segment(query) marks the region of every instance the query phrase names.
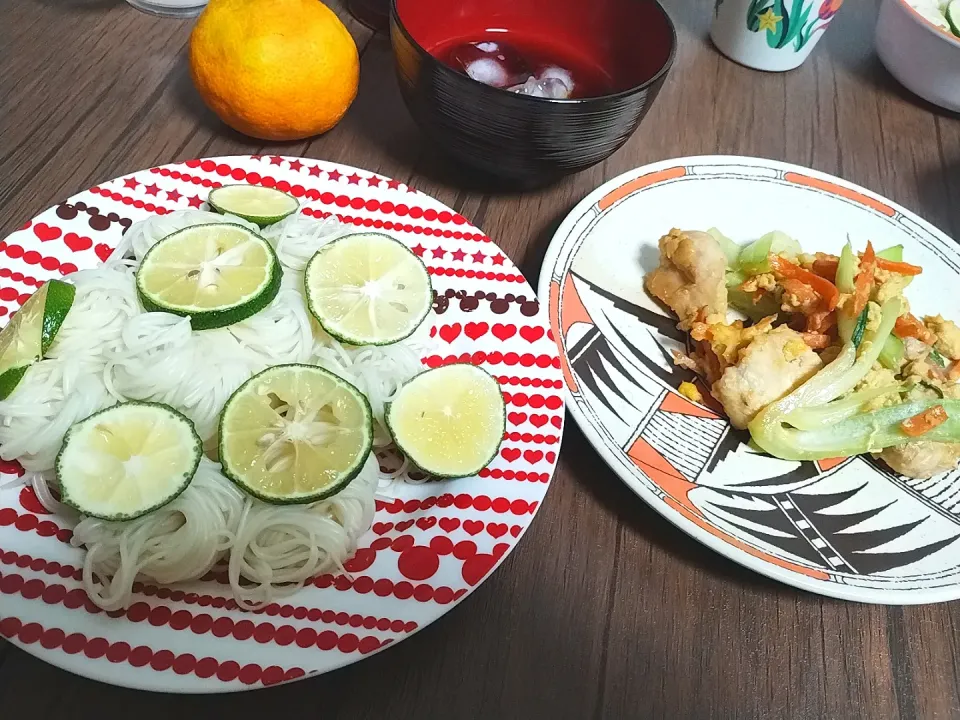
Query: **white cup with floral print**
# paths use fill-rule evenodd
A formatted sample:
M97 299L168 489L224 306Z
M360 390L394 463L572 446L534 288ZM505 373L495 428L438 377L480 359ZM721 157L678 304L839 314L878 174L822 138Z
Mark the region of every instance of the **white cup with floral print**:
M798 67L808 56L840 8L843 0L715 0L714 17L711 29L711 38L720 51L735 62L753 68L766 71L786 71Z

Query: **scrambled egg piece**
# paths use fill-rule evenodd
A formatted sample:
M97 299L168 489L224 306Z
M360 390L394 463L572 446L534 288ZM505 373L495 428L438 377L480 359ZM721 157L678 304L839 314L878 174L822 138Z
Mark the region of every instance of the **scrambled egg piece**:
M879 328L882 318L881 306L877 303L870 300L867 304L867 323L865 328L865 332L873 333Z
M871 294L874 301L881 305L891 298L904 298L904 290L909 285L912 280L911 276L894 273L877 268L874 273L876 283Z
M900 445L887 448L877 456L896 472L906 476L923 479L955 469L960 459L960 443L947 443L919 440Z
M776 289L777 283L775 276L771 273L762 273L749 278L740 286L740 290L747 293L752 293L758 290L772 291Z
M718 242L706 232L673 230L659 240L660 267L645 276L645 284L648 291L672 309L680 319L679 327L688 331L701 312L707 319L724 320L727 310L727 291L725 283L726 258Z
M938 315L936 316L925 316L924 321L925 326L937 336L937 340L934 346L936 350L943 355L952 359L960 359L960 328L953 322Z
M784 325L756 337L745 347L739 350L737 364L726 368L720 378L713 384L712 393L722 404L733 426L743 430L761 409L792 391L812 376L823 365L820 357L808 347L798 354L796 341L804 342L800 334Z
M678 392L685 397L693 402L702 403L703 399L702 395L696 385L690 382L681 382L678 388Z
M877 388L890 387L898 388L899 384L893 371L882 367L879 363L875 363L871 369L856 387L854 391ZM896 389L889 393L878 397L864 404L861 410L865 412L875 410L885 407L900 404L901 400L899 394Z

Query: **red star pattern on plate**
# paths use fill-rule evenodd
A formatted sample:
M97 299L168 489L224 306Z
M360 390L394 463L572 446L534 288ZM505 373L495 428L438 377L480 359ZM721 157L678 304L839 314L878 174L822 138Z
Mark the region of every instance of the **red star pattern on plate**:
M422 257L426 250L422 245L418 243L417 245L411 248L412 252L419 257Z
M447 252L443 249L438 247L433 249L432 252L434 258L442 258Z
M341 173L335 169L328 172L329 179L335 182L339 180L342 176L343 177Z
M298 171L304 166L299 160L293 159L295 160L290 161L289 166L291 170Z
M138 181L133 178L127 178L124 182L124 187L131 189L136 189L139 185Z
M152 184L148 186L144 186L144 191L148 194L153 196L157 196L160 191L160 189L156 184Z
M280 166L282 162L283 158L278 156L272 156L271 155L270 160L271 165L273 165Z
M310 176L319 177L321 172L321 170L319 166L313 166L309 168L309 174Z
M503 265L505 258L503 255L498 253L498 254L491 257L493 265Z
M390 179L387 184L389 189L399 189L399 188L401 184L400 182L394 179Z
M461 261L465 259L466 254L463 250L457 249L451 253L453 259L457 261Z
M175 189L174 190L166 191L167 199L171 201L178 201L182 197L183 197L181 193Z
M198 196L194 195L188 199L188 201L191 207L199 208L202 206L203 200Z
M382 182L382 178L380 178L374 175L368 178L367 179L368 186L375 187L379 187L381 182Z
M477 252L472 254L473 261L479 263L483 263L487 256L481 252Z
M359 185L362 178L356 173L351 174L353 175L348 176L348 183L351 184Z

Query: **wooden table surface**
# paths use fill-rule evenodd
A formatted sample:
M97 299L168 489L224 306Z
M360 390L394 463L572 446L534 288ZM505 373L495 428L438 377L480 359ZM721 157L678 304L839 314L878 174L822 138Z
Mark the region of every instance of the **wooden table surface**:
M0 643L0 716L7 718L260 718L310 714L330 718L876 718L960 718L960 603L920 607L878 607L825 599L775 584L706 550L645 506L605 467L571 422L550 493L530 531L507 561L481 588L447 616L397 647L327 676L255 693L215 697L150 696L73 677ZM882 68L871 46L878 0L848 1L808 63L788 75L755 73L721 58L706 38L712 7L703 0L666 0L680 37L676 62L655 105L631 141L608 161L548 189L523 195L479 193L434 151L413 125L398 95L388 41L347 18L363 56L359 98L339 127L313 141L266 147L227 130L201 104L191 86L183 54L191 23L150 17L114 0L10 0L4 3L0 82L0 236L79 189L141 168L196 157L272 151L342 162L406 181L455 208L481 227L522 267L534 286L545 244L570 207L597 185L640 164L675 156L716 153L755 155L807 165L869 187L917 212L954 237L960 237L960 120L910 97Z

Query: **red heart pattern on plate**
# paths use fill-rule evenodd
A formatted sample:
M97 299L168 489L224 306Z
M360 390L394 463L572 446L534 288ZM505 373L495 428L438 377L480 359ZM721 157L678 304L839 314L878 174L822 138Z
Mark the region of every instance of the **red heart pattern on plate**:
M466 336L473 340L476 340L484 335L488 330L488 324L484 322L469 322L464 327L464 332Z
M73 232L69 232L64 237L64 241L69 249L75 252L79 252L89 249L93 244L92 240L88 237L77 234Z
M453 343L461 333L461 326L458 322L453 324L441 326L439 332L441 339L448 343Z
M39 222L33 226L33 232L41 242L46 242L54 240L60 237L62 233L61 229L57 227L51 226L45 223Z

